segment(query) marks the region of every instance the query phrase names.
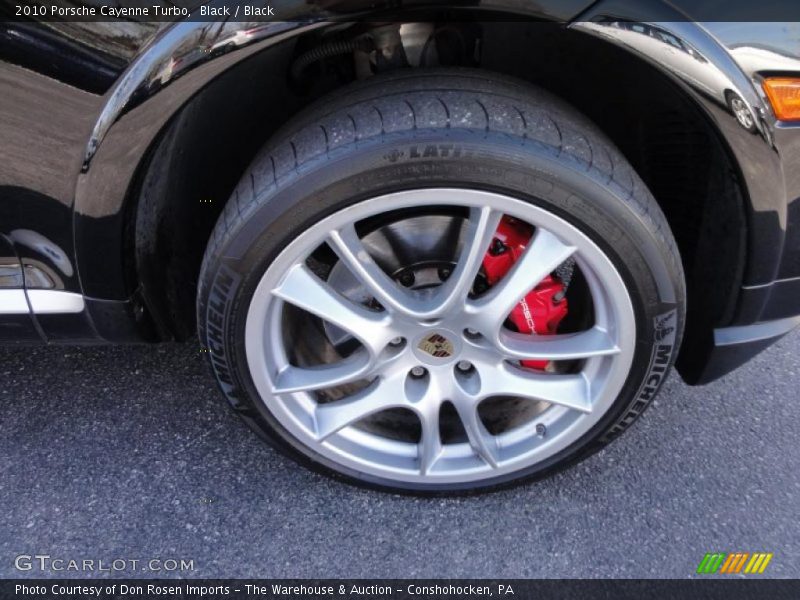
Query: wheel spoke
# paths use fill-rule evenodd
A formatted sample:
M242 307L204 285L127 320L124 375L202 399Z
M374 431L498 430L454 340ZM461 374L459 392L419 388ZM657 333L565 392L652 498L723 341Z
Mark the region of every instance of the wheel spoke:
M480 399L492 396L513 396L533 400L539 400L577 410L586 413L591 412L592 408L589 383L582 374L573 374L567 375L530 372L504 363L485 376L481 378Z
M426 310L424 302L401 287L386 274L380 266L376 263L359 238L354 226L351 224L329 234L330 245L356 278L361 282L375 299L388 310L414 317L418 316Z
M324 404L318 404L314 412L317 439L323 440L345 427L353 424L373 414L392 408L407 407L408 405L397 377L387 379L377 378L370 386L347 398Z
M471 208L464 243L456 267L450 277L439 289L434 300L436 307L434 316L439 316L445 314L455 306L461 306L466 299L471 289L482 264L484 256L496 232L503 214L488 207Z
M621 350L606 331L597 326L584 332L546 336L537 336L501 330L498 337L497 344L499 352L507 358L522 360L530 359L551 360L565 360L578 359L618 354Z
M390 318L387 314L375 312L354 303L333 290L329 286L310 271L306 265L300 264L291 268L279 286L272 291L274 295L295 306L304 309L350 333L365 345L374 357L394 335L390 329Z
M492 330L497 331L519 300L573 254L577 248L563 243L554 235L543 229L537 229L531 242L513 268L483 297L473 304L472 309L483 322Z
M499 460L498 455L497 439L486 428L480 418L477 407L477 403L469 401L453 402L467 435L469 442L476 454L492 467L497 468Z
M441 440L439 428L439 407L438 403L430 403L426 410L419 412L421 423L421 438L418 446L419 466L420 472L423 476L429 474L442 453L443 447Z
M277 376L274 386L274 393L279 394L303 391L310 391L334 387L355 381L366 376L372 369L373 365L367 352L362 349L345 359L333 364L308 367L287 366Z

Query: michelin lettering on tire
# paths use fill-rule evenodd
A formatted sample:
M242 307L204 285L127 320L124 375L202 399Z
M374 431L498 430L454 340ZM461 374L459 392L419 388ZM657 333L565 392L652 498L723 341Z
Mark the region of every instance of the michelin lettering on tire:
M654 343L646 376L636 395L635 400L622 419L615 424L604 436L603 441L610 441L614 439L636 420L656 394L669 370L674 352L677 332L677 310L673 309L654 318Z
M219 383L227 397L233 401L236 397L234 381L226 355L225 342L225 325L230 303L234 292L238 285L240 277L237 273L222 264L218 271L209 294L206 310L206 345L211 362Z

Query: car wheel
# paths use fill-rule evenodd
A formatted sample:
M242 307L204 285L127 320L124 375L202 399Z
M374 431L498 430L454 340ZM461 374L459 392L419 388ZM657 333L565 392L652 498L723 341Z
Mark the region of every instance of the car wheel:
M273 137L248 168L213 232L203 263L198 296L199 335L219 384L236 411L272 445L309 467L359 484L395 491L426 493L485 490L546 475L591 454L625 429L652 400L674 359L684 323L684 281L677 249L662 212L633 169L598 129L559 99L517 80L470 70L423 70L373 78L316 103Z
M729 109L743 128L752 133L756 131L756 122L752 112L743 99L739 95L732 91L727 91L725 94Z

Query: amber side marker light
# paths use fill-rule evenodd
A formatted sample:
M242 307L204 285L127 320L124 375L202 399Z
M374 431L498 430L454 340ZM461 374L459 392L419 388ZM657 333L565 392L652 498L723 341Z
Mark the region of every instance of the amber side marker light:
M780 77L767 78L763 82L763 88L769 99L775 114L779 120L790 121L795 121L800 120L800 78Z

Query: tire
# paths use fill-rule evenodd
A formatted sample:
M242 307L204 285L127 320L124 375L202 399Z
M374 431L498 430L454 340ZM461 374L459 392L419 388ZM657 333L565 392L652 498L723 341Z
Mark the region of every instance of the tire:
M646 408L662 384L680 346L685 312L684 277L676 244L658 204L620 152L593 124L559 99L526 83L481 71L450 69L406 71L356 84L321 101L295 118L271 139L247 169L214 229L203 262L197 301L199 335L218 383L234 410L270 444L307 467L354 484L390 491L427 494L486 491L546 476L589 456L625 430ZM569 275L553 275L567 293L571 316L553 338L513 333L504 311L516 302L531 272L530 289L567 254L558 269L571 268ZM497 223L509 220L529 232L530 258L486 292L486 262L471 279ZM319 385L308 365L336 364L346 375L324 370L326 389L295 392ZM427 243L446 227L457 230L457 242ZM532 370L517 358L533 353L550 359Z

